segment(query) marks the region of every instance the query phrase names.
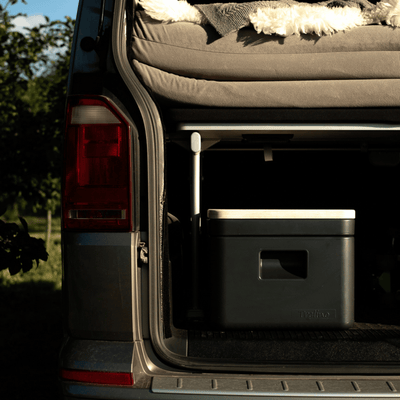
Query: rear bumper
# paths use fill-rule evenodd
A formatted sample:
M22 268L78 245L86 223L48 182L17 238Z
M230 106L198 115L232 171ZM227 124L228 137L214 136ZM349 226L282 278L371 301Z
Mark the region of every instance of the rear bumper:
M340 399L388 399L399 398L400 394L397 390L400 382L394 379L388 380L380 378L376 380L356 380L346 379L340 380L328 379L322 380L304 379L281 380L276 378L266 379L259 378L250 380L241 378L220 379L202 378L182 378L173 377L169 378L154 378L151 388L147 389L111 387L62 382L63 399L67 400L76 398L85 399L138 399L191 400L195 398L213 400L238 399L269 399L294 399L298 400L315 398ZM275 386L277 390L266 391L267 386ZM182 389L176 387L176 382L180 382Z
M138 399L189 400L193 400L194 398L212 400L244 399L248 400L253 399L261 400L286 399L291 399L302 400L314 398L327 398L331 400L339 399L343 400L359 398L364 399L391 399L400 397L398 392L387 393L385 386L388 382L380 381L368 381L368 389L364 391L359 388L364 385L358 381L346 381L345 383L353 387L352 391L341 391L336 393L330 392L322 392L318 394L303 392L292 392L288 391L284 394L273 392L267 393L255 392L247 395L240 392L233 392L224 394L216 390L216 394L205 394L204 392L179 394L175 391L171 393L164 393L156 392L152 389L145 389L123 388L94 386L73 384L63 384L63 400L71 400L76 398L85 399ZM304 384L303 380L299 380L298 386ZM339 381L334 383L340 387ZM325 382L320 382L321 388Z
M132 342L120 342L70 339L65 343L60 356L60 368L91 371L122 372L133 374L134 386L121 386L103 385L63 380L59 381L63 400L82 399L137 399L192 400L196 398L214 400L237 399L294 399L298 400L314 398L341 399L387 399L400 398L400 377L395 375L389 376L353 376L279 375L256 374L196 373L173 369L157 361L142 341Z

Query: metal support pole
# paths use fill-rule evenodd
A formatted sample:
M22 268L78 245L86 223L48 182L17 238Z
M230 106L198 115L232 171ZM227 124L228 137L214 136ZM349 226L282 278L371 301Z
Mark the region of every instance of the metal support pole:
M201 167L200 169L201 137L201 136L198 132L194 132L191 136L192 166L191 215L191 241L192 281L192 301L191 308L189 311L189 317L195 319L201 317L202 314L199 307L199 286L200 252L199 250L201 226L200 199Z
M201 178L200 173L200 164L201 142L201 136L198 132L194 132L191 136L192 165L192 211L191 216L192 218L197 215L200 215L200 184Z

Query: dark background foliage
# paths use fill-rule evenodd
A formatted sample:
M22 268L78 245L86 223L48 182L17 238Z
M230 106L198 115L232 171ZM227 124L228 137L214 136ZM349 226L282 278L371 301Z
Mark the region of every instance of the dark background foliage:
M62 21L50 21L21 33L15 30L12 23L14 17L13 6L18 0L0 1L0 327L0 354L4 365L0 377L0 398L9 400L24 399L58 399L58 354L63 339L61 301L61 256L60 219L57 215L60 203L61 161L65 98L74 21L67 17ZM26 217L19 220L20 213ZM56 218L50 218L55 212ZM46 249L43 243L46 237Z

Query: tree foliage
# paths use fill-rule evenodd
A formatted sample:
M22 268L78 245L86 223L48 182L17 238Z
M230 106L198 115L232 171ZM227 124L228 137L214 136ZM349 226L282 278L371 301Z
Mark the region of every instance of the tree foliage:
M53 212L60 202L61 162L61 153L65 99L71 47L75 21L68 17L63 21L50 21L46 16L46 23L18 33L13 24L13 19L23 14L11 14L12 7L19 0L10 0L6 2L0 0L0 182L0 216L4 213L7 206L22 198L36 208L44 208ZM24 273L32 267L32 260L47 260L47 255L42 241L29 236L25 220L21 219L23 229L0 220L0 270L9 266L10 273L16 273L22 269Z
M20 218L22 229L15 223L7 223L1 220L0 221L0 271L4 269L8 268L11 275L14 275L21 271L26 272L32 268L33 260L36 261L37 266L39 264L39 260L47 261L48 257L44 244L44 241L30 236L28 232L28 227L26 221L22 218Z
M16 198L21 197L36 207L54 210L60 201L60 167L64 109L70 54L74 25L74 21L68 17L63 21L52 21L33 28L27 30L23 33L15 31L12 21L17 15L10 15L6 7L15 4L17 0L10 0L6 5L0 8L0 139L3 150L0 154L0 202L11 204Z

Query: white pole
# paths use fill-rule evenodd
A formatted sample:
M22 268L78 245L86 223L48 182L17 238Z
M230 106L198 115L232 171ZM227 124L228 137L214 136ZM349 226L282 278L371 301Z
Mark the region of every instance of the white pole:
M192 173L192 206L192 218L195 216L200 214L200 183L201 179L200 174L200 163L201 141L201 136L198 132L194 132L191 136L191 149L193 154L192 157L193 172Z
M201 316L199 305L199 271L200 265L199 261L200 254L199 247L201 223L200 204L200 194L201 172L200 164L201 142L201 136L198 132L194 132L191 136L192 166L192 182L191 205L191 212L192 258L192 301L191 308L189 311L189 317L196 319Z

